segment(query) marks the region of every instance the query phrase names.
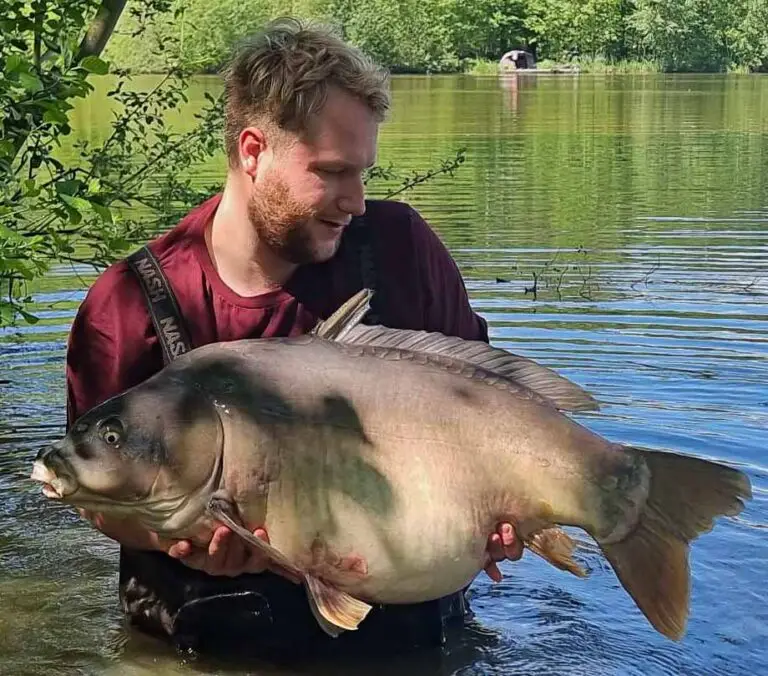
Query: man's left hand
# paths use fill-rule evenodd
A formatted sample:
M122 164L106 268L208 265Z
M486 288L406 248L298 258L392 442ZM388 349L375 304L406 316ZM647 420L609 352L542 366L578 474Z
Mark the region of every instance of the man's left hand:
M510 523L499 523L496 531L489 536L486 550L487 556L487 562L485 568L486 574L495 582L501 582L502 575L498 567L497 563L503 560L508 559L514 561L521 559L523 551L523 544L517 535L513 527Z

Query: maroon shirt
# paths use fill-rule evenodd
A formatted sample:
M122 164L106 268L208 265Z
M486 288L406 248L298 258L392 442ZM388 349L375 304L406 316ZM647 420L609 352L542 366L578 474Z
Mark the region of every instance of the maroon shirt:
M282 289L252 297L242 297L223 284L212 263L204 239L204 229L213 216L222 196L217 195L190 212L175 228L149 243L175 293L194 347L218 341L294 335L308 332L320 318L325 318L363 286L357 260L351 260L350 248L343 242L336 256L325 263L301 266ZM488 341L486 322L471 309L459 270L440 240L415 210L403 203L388 201L368 201L365 219L370 230L377 285L376 309L380 323L395 328L431 330L470 339ZM124 260L108 268L91 287L74 320L69 339L66 364L68 424L93 407L148 378L163 367L162 354L141 287Z

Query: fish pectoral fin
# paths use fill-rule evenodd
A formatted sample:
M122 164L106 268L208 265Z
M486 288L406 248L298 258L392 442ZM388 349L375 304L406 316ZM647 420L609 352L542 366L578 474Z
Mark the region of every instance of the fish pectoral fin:
M250 545L262 552L270 560L270 569L295 581L303 580L305 585L312 613L323 630L332 637L337 637L343 630L355 630L373 607L359 600L311 575L305 573L289 560L277 549L255 536L235 520L232 515L234 510L230 501L224 497L214 496L209 501L207 512L215 519L228 527Z
M270 569L277 573L296 581L304 579L304 573L278 550L266 542L258 538L236 521L232 516L233 509L231 503L225 498L214 496L210 500L206 511L214 518L229 528L237 535L268 558L270 562Z
M573 553L576 547L575 541L561 529L556 527L550 527L537 532L525 541L525 545L532 551L546 560L557 568L570 572L575 575L581 577L587 577L587 571L573 559Z
M372 606L334 587L311 575L306 575L305 580L310 606L315 617L323 630L333 637L337 637L343 630L356 630L358 626L365 618L372 608Z

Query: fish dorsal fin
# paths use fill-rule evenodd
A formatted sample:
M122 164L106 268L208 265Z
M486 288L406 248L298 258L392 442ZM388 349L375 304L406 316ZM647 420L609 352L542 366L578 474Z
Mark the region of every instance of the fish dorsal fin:
M378 348L377 353L386 350L417 354L428 359L433 363L440 363L446 360L469 364L479 369L479 375L488 379L495 377L525 387L551 402L560 410L569 411L599 410L599 404L591 395L578 385L551 370L529 359L489 345L481 341L470 341L434 332L394 329L381 326L369 326L358 324L347 329L341 342L348 345L365 346Z
M312 330L309 334L322 338L339 341L343 340L349 331L358 325L370 308L370 302L373 294L372 290L364 288L349 299L325 320L321 320Z
M369 310L373 291L365 288L352 296L329 317L319 322L310 333L316 337L350 345L369 346L425 356L434 363L441 361L463 362L473 366L489 377L495 376L528 389L553 403L558 409L568 411L598 410L599 406L596 400L581 387L540 364L502 349L493 347L482 341L469 341L435 332L395 329L382 326L367 326L360 323Z

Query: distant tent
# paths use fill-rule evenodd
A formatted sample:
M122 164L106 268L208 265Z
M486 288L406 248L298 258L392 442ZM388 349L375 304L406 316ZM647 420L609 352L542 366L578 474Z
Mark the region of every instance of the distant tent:
M515 49L507 52L500 58L499 65L501 70L536 69L535 59L532 53L525 50Z

